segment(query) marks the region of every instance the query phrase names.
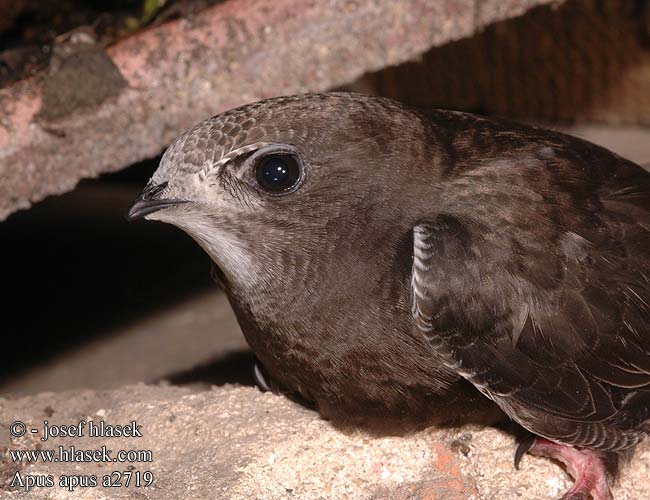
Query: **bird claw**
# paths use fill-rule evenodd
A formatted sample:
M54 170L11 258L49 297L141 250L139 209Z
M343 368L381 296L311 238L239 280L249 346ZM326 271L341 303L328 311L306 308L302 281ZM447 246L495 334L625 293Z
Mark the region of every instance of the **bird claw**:
M530 435L524 439L520 442L515 452L514 459L514 466L516 470L520 470L520 462L523 457L531 448L535 443L537 437Z
M274 392L272 381L267 381L267 376L265 375L264 368L260 363L256 357L253 363L253 376L256 384L262 392Z
M574 480L574 485L563 495L561 500L587 500L591 498L595 500L614 500L608 484L605 466L602 460L595 451L584 449L578 449L571 446L558 444L542 438L532 436L521 442L515 453L515 468L519 469L519 463L524 454L528 452L532 454L557 460L564 464L568 473Z

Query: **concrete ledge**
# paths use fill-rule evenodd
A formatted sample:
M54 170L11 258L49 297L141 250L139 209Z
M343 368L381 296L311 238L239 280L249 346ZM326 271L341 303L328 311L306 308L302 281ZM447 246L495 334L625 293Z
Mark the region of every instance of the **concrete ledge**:
M42 500L47 499L221 499L312 500L317 499L378 500L392 499L465 500L557 498L569 485L568 477L557 465L540 458L525 456L520 472L513 469L514 438L499 430L476 427L433 429L403 437L371 437L361 432L341 433L314 413L280 396L262 394L255 388L227 386L196 393L176 387L134 385L116 391L49 393L17 399L0 399L0 499ZM7 450L56 450L60 446L92 450L107 446L115 457L119 450L152 450L152 463L39 463L31 465L13 461ZM8 425L18 419L31 428L42 429L44 419L55 425L104 420L108 424L126 424L136 419L143 437L127 438L55 438L41 443L41 433L10 438ZM80 488L68 493L57 485L61 475L94 475L99 478L114 471L152 471L155 483L150 487ZM617 500L650 499L650 483L646 480L650 463L650 448L643 444L614 492ZM30 491L7 488L18 472L19 476L52 474L56 486L36 488Z
M518 15L550 0L519 0L503 1L446 0L442 1L412 0L397 2L389 0L333 0L329 2L306 2L299 0L230 0L207 9L192 19L182 19L140 32L107 49L108 61L94 51L86 53L93 72L106 68L106 80L125 84L102 90L98 103L68 111L65 115L42 109L45 86L58 76L52 67L48 74L17 83L0 91L0 219L49 195L71 190L80 179L118 170L145 158L157 155L173 138L198 121L229 108L269 96L309 91L321 91L350 82L362 74L412 59L433 46L472 35L491 22ZM84 78L66 80L62 85L83 86ZM94 96L86 96L78 102L91 103ZM66 88L64 94L71 97L79 94ZM80 64L86 59L78 55Z

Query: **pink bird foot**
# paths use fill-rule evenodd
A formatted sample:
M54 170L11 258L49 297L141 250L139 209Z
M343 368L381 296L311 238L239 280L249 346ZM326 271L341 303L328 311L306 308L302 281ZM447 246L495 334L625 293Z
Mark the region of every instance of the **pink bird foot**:
M535 437L520 444L515 453L515 467L519 469L519 463L523 455L528 452L535 455L553 459L558 461L565 465L567 471L574 480L574 485L562 496L562 500L587 500L591 498L595 500L614 500L608 484L606 469L602 459L595 451L587 449L578 449L568 445L561 445L539 437Z

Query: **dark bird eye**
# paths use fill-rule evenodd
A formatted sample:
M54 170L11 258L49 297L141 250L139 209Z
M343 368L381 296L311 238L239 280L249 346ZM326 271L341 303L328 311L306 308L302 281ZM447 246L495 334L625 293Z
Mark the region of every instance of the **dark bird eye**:
M289 191L297 185L301 177L301 169L297 158L289 154L272 154L259 159L256 168L256 175L258 184L264 189L272 193L281 193Z

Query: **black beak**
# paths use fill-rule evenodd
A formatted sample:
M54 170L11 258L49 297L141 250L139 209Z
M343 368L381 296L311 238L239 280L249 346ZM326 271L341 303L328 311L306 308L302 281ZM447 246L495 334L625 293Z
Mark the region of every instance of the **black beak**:
M183 200L178 200L158 199L157 195L164 190L168 183L164 183L159 185L148 185L138 199L137 198L128 211L126 218L130 221L136 220L161 209L167 207L187 202Z
M127 220L132 221L138 219L166 207L180 203L182 203L181 201L159 200L147 200L139 197L130 208L127 215Z

